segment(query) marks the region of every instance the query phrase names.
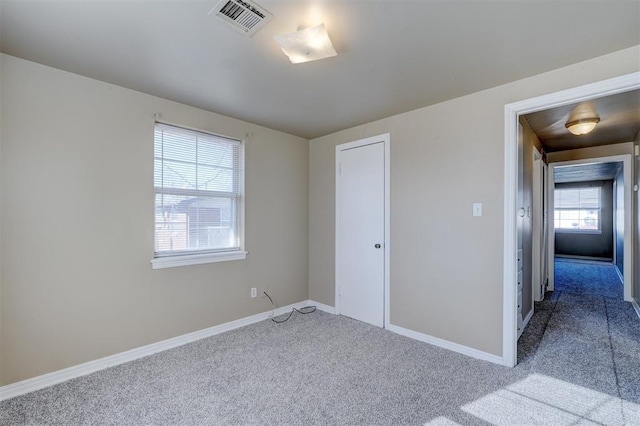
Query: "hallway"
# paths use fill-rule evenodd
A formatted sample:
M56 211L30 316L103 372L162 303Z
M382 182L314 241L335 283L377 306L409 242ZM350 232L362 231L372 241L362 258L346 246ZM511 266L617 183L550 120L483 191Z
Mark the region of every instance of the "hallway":
M607 263L556 258L555 292L548 292L543 302L536 303L534 315L518 344L518 361L521 367L527 368L534 372L554 377L638 404L640 400L640 321L631 304L623 301L623 287L613 265ZM637 424L640 420L626 418L626 423Z

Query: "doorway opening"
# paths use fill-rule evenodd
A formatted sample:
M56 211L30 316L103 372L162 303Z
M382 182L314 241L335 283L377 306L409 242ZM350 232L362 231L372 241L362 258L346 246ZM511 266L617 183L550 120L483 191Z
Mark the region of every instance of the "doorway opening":
M523 133L519 128L521 116L552 109L558 110L579 103L633 91L640 89L640 72L627 75L511 104L505 105L505 173L504 232L503 311L503 364L514 367L517 363L518 313L518 272L521 261L518 257L518 234L519 218L528 215L532 211L518 204L519 148L521 143L519 137ZM637 256L633 255L634 245L630 242L627 252L631 255L629 266L630 270L629 279L634 283L633 264L637 262ZM629 210L633 215L633 205L630 199ZM552 262L548 262L549 269L553 269ZM564 121L555 120L563 126ZM552 276L551 270L548 275L550 280ZM553 283L549 282L550 290ZM630 228L635 226L632 222ZM633 235L634 230L630 229Z
M633 302L634 270L633 245L634 218L633 203L633 185L632 154L559 162L549 162L549 187L553 194L549 193L549 210L553 211L554 219L550 224L548 261L550 266L548 290L555 290L555 259L560 258L567 258L608 262L614 265L614 269L623 283L623 301ZM627 149L633 151L632 145Z

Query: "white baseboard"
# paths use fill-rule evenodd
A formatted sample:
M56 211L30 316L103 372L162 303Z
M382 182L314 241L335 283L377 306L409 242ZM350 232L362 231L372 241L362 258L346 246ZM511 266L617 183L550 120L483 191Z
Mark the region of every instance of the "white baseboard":
M111 367L183 345L270 318L272 314L276 316L290 312L292 308L300 308L314 304L322 311L324 306L330 310L334 308L309 301L304 301L276 309L274 314L270 311L265 312L172 338L95 360L14 383L0 387L0 401L31 392Z
M622 274L617 264L614 264L614 268L622 284L623 283L624 285L624 279Z
M327 313L334 314L335 316L335 307L334 307L310 300L306 302L311 306L316 306L318 310L323 311Z
M308 300L276 309L274 313L268 311L169 339L77 365L0 387L0 401L15 397L111 367L219 334L267 319L274 315L281 315L289 312L293 308L299 309L306 306L316 306L319 310L335 315L335 308L312 300ZM393 325L389 325L387 329L392 332L472 357L502 365L503 361L501 357L435 337ZM638 305L634 304L636 311L640 312Z
M404 336L436 346L456 352L475 358L497 364L504 365L502 356L495 355L472 348L452 342L432 336L393 325L388 325L387 330Z
M397 334L450 350L475 358L498 364L503 365L503 360L501 356L491 354L445 340L390 324L386 329ZM317 306L317 309L331 314L335 314L335 308L324 304L309 300L307 304ZM533 309L527 317L525 324L530 320L533 315Z
M640 318L640 306L636 300L634 299L633 298L631 302L634 309L635 311L639 318Z

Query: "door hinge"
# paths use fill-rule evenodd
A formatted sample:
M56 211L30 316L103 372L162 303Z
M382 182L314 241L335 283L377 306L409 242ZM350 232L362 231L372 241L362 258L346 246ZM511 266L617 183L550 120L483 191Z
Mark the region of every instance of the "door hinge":
M340 176L342 173L342 165L340 162L338 165L338 172Z

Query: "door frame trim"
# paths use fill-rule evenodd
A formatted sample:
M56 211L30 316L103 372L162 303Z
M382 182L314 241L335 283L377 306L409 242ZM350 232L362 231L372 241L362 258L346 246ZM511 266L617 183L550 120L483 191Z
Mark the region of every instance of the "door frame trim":
M631 302L633 293L632 289L634 284L633 275L633 219L634 215L633 208L633 181L632 164L633 156L629 154L616 155L584 158L573 160L551 162L548 164L549 168L549 185L548 185L550 204L550 209L552 212L554 207L553 187L555 171L556 167L560 167L572 165L599 163L619 162L623 164L623 174L624 219L623 224L624 228L623 245L624 249L623 256L623 287L624 301ZM550 260L555 257L555 240L554 236L555 229L554 222L550 221L548 229L549 247L548 255ZM553 276L555 268L553 262L549 265L550 276ZM613 194L614 200L617 194ZM551 284L555 285L554 280ZM616 213L614 210L614 218Z
M513 103L506 104L504 108L504 196L503 271L503 340L502 361L504 365L514 367L517 363L517 331L516 322L517 308L516 293L517 261L516 256L517 240L516 218L517 214L517 147L517 128L519 115L525 114L587 100L629 91L640 88L640 71L629 74Z
M341 263L341 252L339 243L341 239L340 230L340 218L339 213L341 205L340 200L341 196L340 181L339 157L341 152L347 150L378 143L384 143L384 242L383 246L384 250L384 299L383 328L388 328L390 322L390 210L390 133L385 133L380 135L366 138L347 143L341 144L336 146L335 159L335 182L336 186L335 191L335 295L335 313L340 315L340 281L339 274Z
M543 201L546 182L543 183L543 168L544 160L541 152L534 146L532 197L532 212L531 216L532 220L532 301L536 302L536 295L540 296L538 290L541 286L544 280L542 267L543 263L543 259L546 254L542 252L544 237L544 216Z

